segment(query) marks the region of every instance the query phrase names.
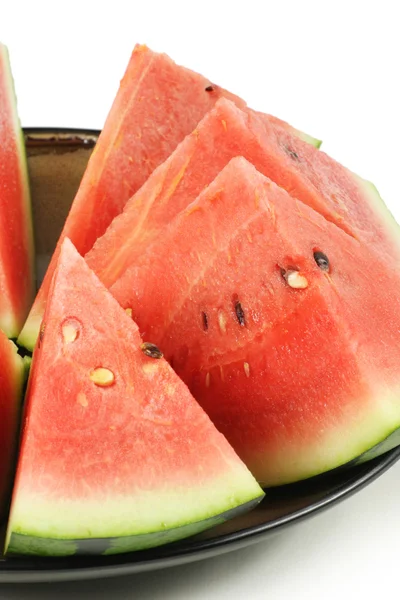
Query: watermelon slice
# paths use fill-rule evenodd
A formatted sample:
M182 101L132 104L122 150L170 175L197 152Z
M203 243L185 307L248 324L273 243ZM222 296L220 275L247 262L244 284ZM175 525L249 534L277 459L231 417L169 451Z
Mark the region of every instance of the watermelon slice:
M155 53L142 44L135 48L118 92L86 171L66 222L51 263L24 328L17 341L28 349L32 350L38 334L52 275L63 238L69 237L83 256L89 251L98 237L102 235L115 216L121 212L126 202L144 183L155 168L165 160L183 138L193 130L201 119L221 97L228 98L243 109L248 110L243 100L221 88L200 75L177 65L165 55ZM319 147L321 142L293 128L281 120L271 117L277 127L284 128Z
M26 164L25 147L17 112L15 96L7 48L0 44L0 196L0 328L11 338L17 337L24 323L33 299L34 289L33 233L28 179Z
M156 254L150 246L110 290L123 307L131 310L143 334L156 343L206 411L262 485L269 486L300 480L347 463L379 444L400 426L400 280L390 261L380 260L375 252L278 187L242 158L235 158L186 210L182 211L158 241ZM399 442L399 435L367 454L369 458Z
M4 518L8 505L11 488L16 449L17 432L19 424L20 406L25 378L25 370L23 360L18 354L16 345L0 330L0 360L1 364L0 377L0 519Z
M191 202L213 179L232 157L242 155L266 175L354 237L377 247L380 252L393 251L393 241L382 221L377 221L372 206L358 181L350 172L323 153L305 143L270 119L243 112L228 100L221 99L204 118L193 133L183 141L165 163L156 169L145 184L127 204L124 211L111 225L86 256L88 263L107 287L111 286L130 264L136 261L148 244L154 243L174 216Z
M185 386L151 344L142 344L137 327L90 270L67 238L63 244L49 297L40 338L34 356L28 391L26 416L7 537L6 552L57 555L80 553L116 553L156 546L194 534L252 507L262 499L263 493L250 473L192 397Z

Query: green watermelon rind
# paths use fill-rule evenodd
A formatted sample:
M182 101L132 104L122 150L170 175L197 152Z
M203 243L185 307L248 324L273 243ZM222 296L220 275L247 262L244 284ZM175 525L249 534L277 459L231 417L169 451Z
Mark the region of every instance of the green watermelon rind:
M77 553L78 548L77 544L69 540L47 539L45 541L39 538L17 534L13 534L8 547L8 554L12 555L43 556L53 557L64 556L71 556Z
M13 122L18 148L18 154L21 179L23 186L24 193L23 194L24 212L26 219L26 229L27 241L29 249L30 270L32 285L32 299L33 301L35 276L35 262L34 258L35 254L34 245L33 217L26 152L24 136L21 125L17 109L17 99L15 89L14 80L12 74L8 50L6 46L0 43L0 53L3 58L5 68L4 75L5 82L8 89L10 101L10 106L13 116ZM9 338L17 338L20 332L19 328L14 319L10 319L9 326L3 324L3 329Z
M30 370L32 362L32 357L25 355L22 360L23 360L24 374L24 382L26 383L29 377Z
M193 536L255 508L264 497L264 493L256 495L252 493L238 504L231 501L232 506L216 514L205 514L201 520L177 523L171 527L159 527L150 532L142 531L136 534L128 532L124 535L99 535L93 532L85 537L81 536L58 536L54 534L40 535L36 532L28 532L16 527L7 533L6 548L6 555L13 555L64 556L79 554L109 555L148 549ZM120 521L118 513L118 503L116 503L116 520ZM110 531L114 528L111 523Z

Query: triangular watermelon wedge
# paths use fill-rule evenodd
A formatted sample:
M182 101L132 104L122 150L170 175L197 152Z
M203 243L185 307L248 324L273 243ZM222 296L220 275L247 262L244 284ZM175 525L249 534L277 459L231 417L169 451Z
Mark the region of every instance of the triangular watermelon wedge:
M32 302L34 291L34 264L33 231L28 177L23 136L18 118L14 88L7 49L0 43L0 233L0 327L11 339L17 337L23 325Z
M268 486L292 482L332 469L360 457L368 459L400 443L400 277L384 253L379 257L373 247L362 244L273 183L242 158L234 158L188 208L182 211L158 239L157 245L146 250L110 290L124 308L131 310L140 329L162 349L166 358L189 387L195 397L260 482Z
M61 555L77 553L114 553L156 546L194 534L252 507L262 499L263 493L250 473L192 397L187 388L153 347L142 342L137 327L90 270L67 238L63 245L53 280L40 337L34 356L28 391L25 423L8 530L6 552Z
M176 149L166 161L155 170L146 182L128 202L123 212L111 224L103 236L98 239L92 249L85 257L89 265L107 287L111 286L130 264L135 263L148 244L153 244L156 254L160 243L158 238L165 230L165 226L205 189L234 156L243 156L262 173L300 200L346 231L349 235L376 248L379 253L400 257L399 229L382 202L379 216L375 213L377 198L362 180L325 154L317 150L271 120L243 111L228 100L222 98L202 120L197 127Z
M146 45L136 45L117 94L72 206L50 265L18 342L29 350L33 349L38 333L53 272L64 236L69 237L83 256L89 251L97 238L103 234L115 216L121 212L129 198L142 186L156 167L164 162L184 137L192 132L203 117L220 98L226 98L250 113L244 100L213 83L201 75L176 64L166 55L153 52ZM267 123L270 118L276 126L285 129L319 148L320 142L276 118L263 115Z

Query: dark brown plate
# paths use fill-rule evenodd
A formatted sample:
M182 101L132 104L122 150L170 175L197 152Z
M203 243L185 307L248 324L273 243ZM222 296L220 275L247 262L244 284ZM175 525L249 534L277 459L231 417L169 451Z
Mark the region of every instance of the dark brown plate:
M253 511L187 540L145 551L106 557L30 558L12 558L0 560L0 582L24 582L78 580L122 575L157 569L182 564L234 550L259 541L279 532L283 529L332 506L371 482L397 461L400 455L400 447L370 462L356 467L339 469L304 482L270 490L261 504ZM67 213L98 135L96 131L49 129L30 129L25 132L32 189L39 270L44 268L57 240Z

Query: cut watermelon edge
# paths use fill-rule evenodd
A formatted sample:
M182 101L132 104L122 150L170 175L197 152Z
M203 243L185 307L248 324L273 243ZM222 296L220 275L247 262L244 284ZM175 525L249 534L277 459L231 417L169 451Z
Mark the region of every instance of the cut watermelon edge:
M226 471L205 483L201 480L188 488L185 482L177 484L162 480L160 488L116 495L111 488L104 489L104 493L94 490L86 496L70 499L66 496L55 498L52 494L48 500L45 494L38 493L35 480L32 486L22 476L24 466L21 456L15 482L14 493L8 524L6 543L6 553L66 555L75 552L76 540L87 540L83 553L116 553L156 546L192 535L249 510L262 500L264 493L250 472L230 448L232 455L228 460ZM53 294L57 288L58 274L65 281L68 266L72 264L72 269L79 263L94 283L109 297L109 301L121 315L121 323L127 322L131 328L136 327L116 301L104 287L76 250L70 240L66 237L62 248L69 256L70 263L62 264L63 252L57 264L62 268L55 271L50 287L49 302L46 307L45 320L51 321ZM33 356L36 367L40 372L40 362L47 359L39 353ZM17 355L23 374L26 370L23 359ZM165 363L166 370L172 374L172 368ZM226 440L218 434L226 445Z
M17 99L10 61L8 49L5 45L0 43L0 53L2 57L5 68L4 73L4 80L9 92L9 96L11 100L9 108L12 115L13 126L17 147L18 159L20 170L20 179L22 183L23 191L23 197L22 199L24 207L26 240L28 245L29 270L31 277L31 305L34 301L35 263L35 252L33 222L33 214L29 182L29 177L24 135L21 125L17 109ZM17 314L1 316L4 320L3 329L9 338L17 338L23 324L19 323ZM7 325L4 324L8 321Z
M26 547L35 544L43 555L49 554L48 547L53 545L54 540L58 540L60 555L67 554L72 542L76 547L73 553L79 552L79 544L86 554L84 542L93 546L93 552L109 554L148 548L178 540L198 533L252 509L263 499L265 493L255 495L255 491L249 494L249 480L247 476L241 485L240 477L233 480L231 475L226 481L221 478L216 485L199 487L189 490L183 487L172 494L161 491L157 494L158 506L154 507L155 490L143 495L139 502L135 499L134 511L132 505L132 498L121 497L113 498L111 503L105 498L98 498L93 502L82 501L46 503L40 502L35 494L24 494L24 506L15 505L12 512L6 540L6 553L25 553ZM197 508L209 504L213 496L217 497L215 504L206 511ZM241 487L248 492L240 497L237 491ZM176 518L176 505L181 507L179 519ZM114 514L116 519L110 519L110 514ZM60 527L60 517L62 513L62 527ZM221 497L225 497L226 501L222 504ZM161 531L159 523L163 524Z

